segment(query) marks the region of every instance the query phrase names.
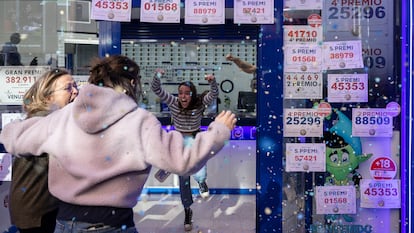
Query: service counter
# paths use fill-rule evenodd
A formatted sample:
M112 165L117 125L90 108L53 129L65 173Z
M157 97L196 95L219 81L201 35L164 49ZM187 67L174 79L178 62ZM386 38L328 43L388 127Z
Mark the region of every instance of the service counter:
M236 112L237 120L238 120L236 124L238 126L255 126L256 124L256 113L252 112L238 112L237 114ZM162 125L166 126L171 124L171 120L170 113L166 112L167 113L154 113L157 117L161 123ZM202 126L207 126L214 120L214 116L208 117L209 116L202 118Z
M211 193L242 194L255 194L256 186L256 118L253 114L244 114L238 114L238 121L236 126L231 135L231 139L217 155L208 161L207 166L207 183ZM153 168L145 187L144 192L149 193L179 193L179 183L177 175L171 175L162 183L155 179L154 175L159 169ZM168 114L160 115L157 115L165 130L174 130L171 125L171 119ZM205 117L202 121L202 130L207 129L208 124L215 118ZM193 193L198 193L198 186L195 180L191 178Z

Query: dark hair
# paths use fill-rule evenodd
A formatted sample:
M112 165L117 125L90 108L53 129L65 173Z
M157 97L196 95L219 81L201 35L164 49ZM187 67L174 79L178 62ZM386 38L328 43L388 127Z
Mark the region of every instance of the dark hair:
M12 34L11 34L10 38L10 42L14 44L19 44L21 40L21 36L20 33L14 33Z
M140 70L138 64L134 61L127 57L122 55L113 55L107 57L95 59L92 62L92 67L90 71L89 83L94 84L100 86L109 87L123 92L132 98L137 102L139 101L141 89L140 77L139 74Z
M186 86L190 88L191 94L191 99L189 105L186 109L191 110L191 109L195 109L203 105L203 100L204 96L208 93L208 91L204 91L201 95L197 95L197 90L194 84L190 81L186 81L184 82L183 82L178 85L178 89L182 86ZM182 109L184 109L181 104L179 101L179 107Z

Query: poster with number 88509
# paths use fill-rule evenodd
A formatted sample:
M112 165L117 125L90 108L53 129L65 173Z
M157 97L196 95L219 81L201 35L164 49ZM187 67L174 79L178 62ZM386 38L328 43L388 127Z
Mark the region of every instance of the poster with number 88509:
M352 136L363 137L392 137L393 123L393 118L389 110L380 108L352 108Z

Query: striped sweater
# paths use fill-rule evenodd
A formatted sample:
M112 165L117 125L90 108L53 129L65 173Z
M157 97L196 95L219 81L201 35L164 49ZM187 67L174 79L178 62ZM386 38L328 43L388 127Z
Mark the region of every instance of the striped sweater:
M161 101L168 105L170 110L173 123L174 126L177 131L187 133L196 131L200 130L201 122L205 108L213 102L218 96L218 83L214 80L210 82L210 86L211 90L204 96L203 101L203 105L198 108L189 110L181 109L179 106L179 101L177 97L164 90L161 86L161 82L158 77L154 76L151 85L153 92L159 97Z

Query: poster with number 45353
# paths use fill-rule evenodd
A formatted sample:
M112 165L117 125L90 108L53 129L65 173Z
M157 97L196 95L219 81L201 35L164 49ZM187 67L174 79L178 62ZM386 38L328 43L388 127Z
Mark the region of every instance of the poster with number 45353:
M129 22L131 21L131 0L119 0L115 1L109 0L92 0L91 11L91 19L100 20L112 21Z

